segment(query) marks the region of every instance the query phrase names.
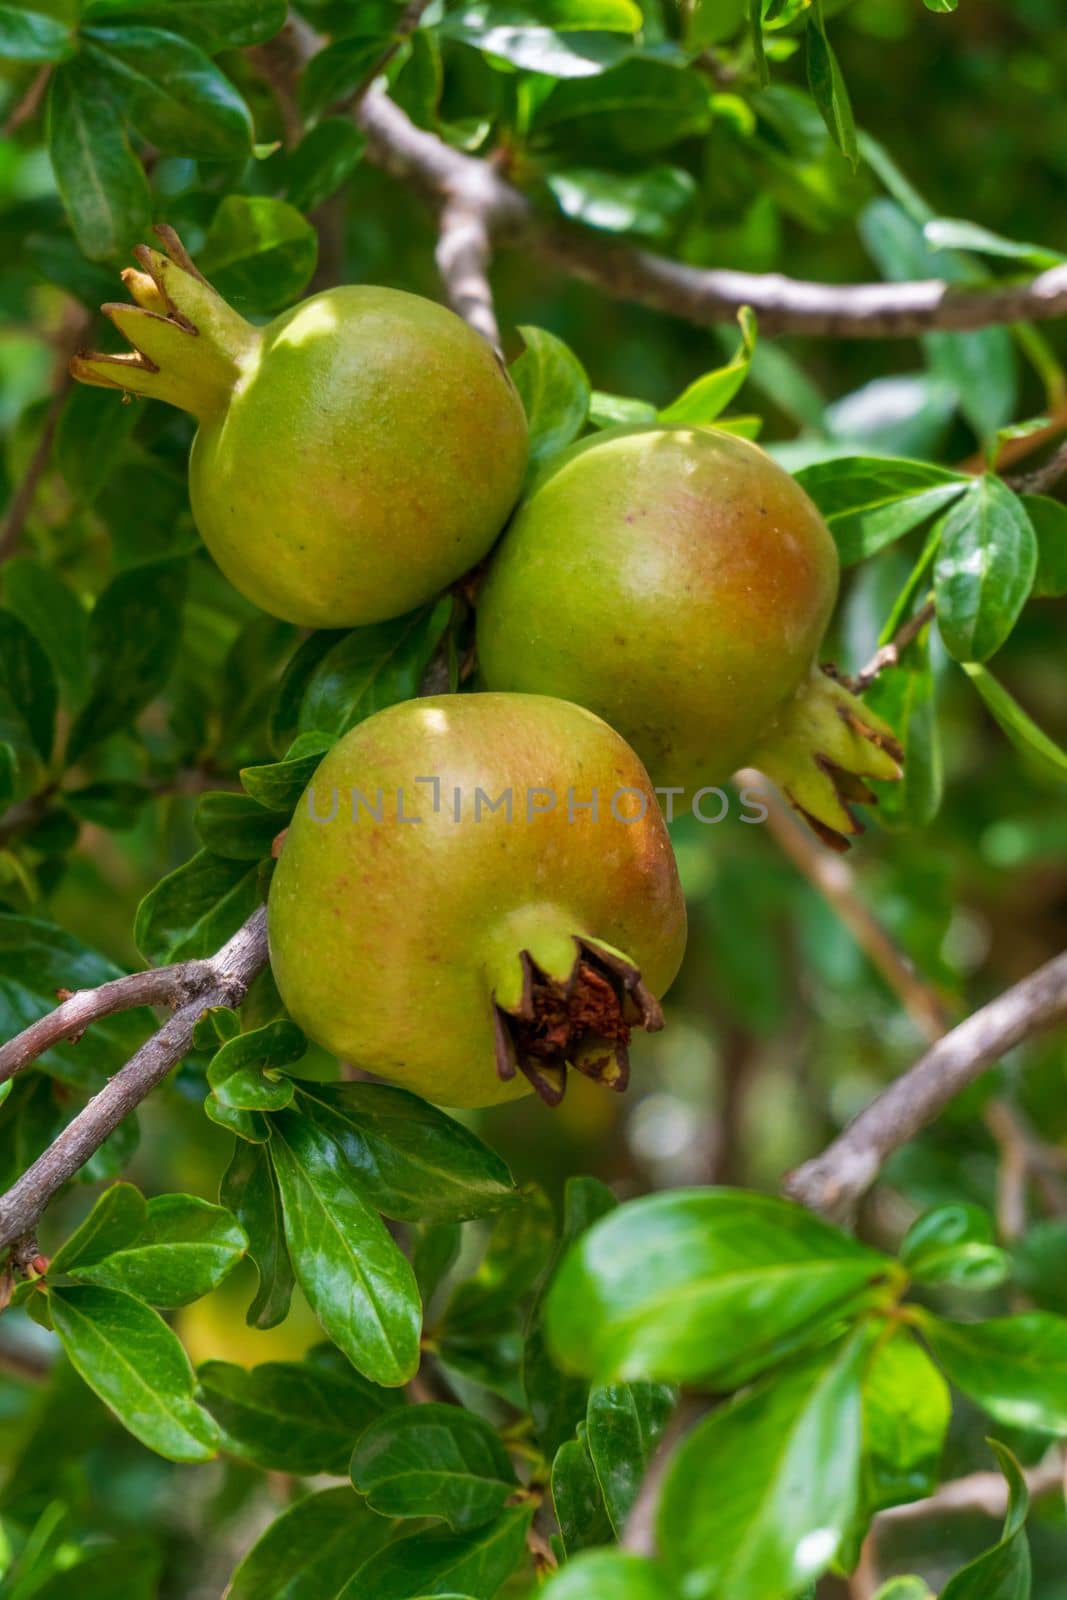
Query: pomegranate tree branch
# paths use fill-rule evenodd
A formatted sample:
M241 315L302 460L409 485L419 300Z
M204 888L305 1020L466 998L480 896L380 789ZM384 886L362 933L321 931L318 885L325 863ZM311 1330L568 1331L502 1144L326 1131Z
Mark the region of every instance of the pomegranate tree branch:
M1031 472L1010 477L1006 480L1014 491L1021 494L1043 494L1056 485L1067 472L1067 437L1060 443L1049 459Z
M691 266L610 239L542 212L491 163L452 148L434 134L419 127L378 87L367 92L353 114L368 136L370 158L390 174L416 190L438 209L449 200L476 198L493 242L530 249L562 270L589 281L611 296L637 302L701 325L732 321L744 305L755 309L763 332L866 338L909 337L937 329L971 330L999 323L1053 318L1067 314L1067 265L1058 265L1025 281L970 287L933 279L896 283L824 284L781 276Z
M172 997L179 992L174 975L183 970L196 991L180 1003L178 1009L78 1114L0 1200L0 1250L32 1231L52 1197L91 1157L117 1127L189 1051L196 1022L206 1009L219 1005L231 1007L238 1005L267 961L266 911L260 907L211 960L165 969L155 977L169 976ZM135 988L126 990L129 1006L145 1003L145 993ZM60 1007L61 1011L83 997L77 995ZM11 1043L18 1046L25 1034ZM120 1008L109 1004L109 1012ZM28 1032L41 1027L37 1022Z
M838 1220L847 1220L858 1202L876 1180L887 1159L931 1121L954 1098L1011 1049L1042 1030L1067 1020L1067 951L1054 958L944 1035L908 1070L871 1103L823 1153L790 1174L784 1187L790 1196L811 1209Z
M458 199L449 199L440 211L436 261L451 307L496 349L500 349L500 335L494 308L489 276L491 241L486 216L477 205Z
M923 630L937 616L935 603L931 598L909 618L904 621L891 640L877 650L865 666L852 678L848 680L848 686L857 694L863 693L886 669L896 666L905 650L916 640Z
M1004 1476L995 1472L977 1472L942 1484L930 1497L889 1508L879 1513L874 1523L876 1530L899 1524L919 1522L953 1513L979 1513L994 1519L1002 1519L1007 1512L1008 1486ZM1056 1450L1036 1466L1024 1470L1024 1474L1031 1497L1037 1498L1064 1487L1064 1461Z

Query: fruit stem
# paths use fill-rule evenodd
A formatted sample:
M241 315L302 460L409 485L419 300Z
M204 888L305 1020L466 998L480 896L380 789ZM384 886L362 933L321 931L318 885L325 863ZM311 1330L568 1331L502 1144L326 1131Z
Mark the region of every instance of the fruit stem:
M902 778L903 750L892 729L840 681L833 666L816 667L778 717L776 724L752 755L750 763L775 782L824 843L839 852L849 849L850 838L865 831L852 809L852 804L877 805L877 797L865 780L892 781Z
M258 331L229 306L198 271L174 230L159 224L155 229L167 254L140 244L133 252L141 270L128 269L121 275L136 304L108 303L101 308L133 347L122 353L78 352L69 364L73 377L88 384L161 399L192 413L200 420L224 408L240 374L254 364L260 338Z

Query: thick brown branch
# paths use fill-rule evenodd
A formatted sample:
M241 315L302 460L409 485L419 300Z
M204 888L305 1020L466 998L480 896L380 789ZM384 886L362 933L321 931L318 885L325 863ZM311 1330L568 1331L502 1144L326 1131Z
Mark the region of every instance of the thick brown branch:
M801 333L839 337L909 337L935 329L969 330L997 323L1057 317L1067 313L1067 266L1057 266L1025 281L976 288L951 285L936 279L900 283L824 284L795 280L779 274L758 274L691 266L622 244L538 212L531 201L485 161L449 147L433 134L419 128L379 89L373 89L356 110L357 119L368 135L371 160L439 206L449 199L475 199L494 241L534 250L565 271L584 278L614 297L632 300L701 325L734 320L741 306L752 306L765 333Z
M267 961L266 911L260 907L210 961L199 964L210 976L193 999L188 999L66 1127L54 1142L0 1200L0 1250L33 1229L55 1193L86 1163L105 1140L188 1052L197 1020L211 1005L237 1006Z
M948 1103L1008 1051L1036 1033L1067 1019L1067 953L1060 954L947 1033L907 1072L871 1103L822 1154L799 1168L787 1179L786 1190L792 1197L812 1209L839 1220L848 1219L858 1201L874 1183L887 1158L933 1120Z
M440 213L436 261L451 307L496 349L500 349L500 337L489 278L491 243L485 216L478 207L462 200L453 199L446 202Z

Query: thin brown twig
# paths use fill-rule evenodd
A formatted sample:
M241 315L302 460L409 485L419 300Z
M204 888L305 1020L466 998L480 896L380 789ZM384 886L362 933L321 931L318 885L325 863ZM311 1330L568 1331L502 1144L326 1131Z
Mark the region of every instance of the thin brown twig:
M189 1051L196 1022L206 1009L216 1005L237 1006L267 961L266 912L260 907L206 965L210 972L210 981L186 1001L64 1129L57 1138L0 1199L0 1250L34 1229L50 1199L87 1162L104 1141Z
M1017 494L1043 494L1056 485L1067 472L1067 438L1064 438L1050 457L1040 466L1028 473L1011 476L1004 479Z
M42 102L52 74L52 64L46 64L39 69L30 82L25 92L11 110L0 129L0 137L6 138L11 136L22 126L35 116Z
M661 1492L676 1449L683 1438L709 1408L706 1398L693 1395L683 1395L661 1438L643 1479L639 1491L628 1516L619 1542L622 1548L633 1554L650 1557L657 1553L656 1522Z
M800 1167L786 1179L785 1190L803 1205L839 1220L848 1220L858 1202L876 1180L887 1158L933 1120L947 1104L1018 1043L1067 1019L1067 953L1061 953L962 1022L932 1046L918 1062L875 1099L820 1155Z
M932 1495L924 1499L893 1507L879 1513L875 1520L875 1529L939 1518L947 1514L981 1514L994 1519L1004 1518L1007 1510L1008 1486L1004 1476L995 1472L978 1472L942 1484ZM1060 1452L1056 1449L1035 1467L1025 1469L1024 1474L1031 1497L1038 1498L1064 1488L1064 1464Z
M879 648L863 668L853 677L846 680L849 687L856 693L862 693L887 669L898 665L905 650L916 640L923 630L936 617L936 606L934 600L930 599L901 625L891 640Z

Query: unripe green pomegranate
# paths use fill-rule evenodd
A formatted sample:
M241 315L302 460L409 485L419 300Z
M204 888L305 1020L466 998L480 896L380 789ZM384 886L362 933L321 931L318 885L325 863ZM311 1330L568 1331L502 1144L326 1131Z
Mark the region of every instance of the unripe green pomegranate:
M863 831L848 802L874 799L863 779L899 778L901 750L891 730L815 660L838 593L838 560L833 540L815 507L791 477L757 446L719 429L653 426L610 431L565 451L537 480L496 551L478 601L478 655L489 689L545 693L578 701L606 719L636 749L657 785L690 792L717 783L743 765L757 766L777 782L827 842L843 849L846 835Z
M350 627L403 614L442 591L486 555L520 492L527 455L527 429L522 405L499 356L455 314L430 300L390 289L361 285L327 289L257 329L241 317L204 281L171 229L158 228L169 254L140 246L134 253L144 271L122 274L138 305L110 304L102 307L134 347L132 354L79 354L71 372L84 382L166 400L195 414L199 424L190 461L190 497L199 532L227 578L246 597L275 616L313 628Z
M658 1000L675 976L685 947L685 912L671 847L647 773L625 742L596 716L572 704L536 695L477 694L418 699L390 707L355 727L325 756L287 831L269 893L269 936L273 971L285 1006L310 1036L336 1055L450 1107L489 1105L535 1089L552 1105L563 1095L569 1065L617 1090L627 1086L629 1030L662 1026Z

